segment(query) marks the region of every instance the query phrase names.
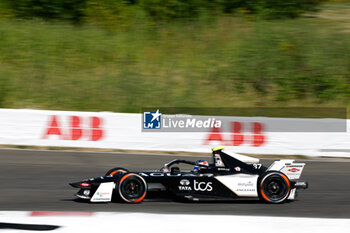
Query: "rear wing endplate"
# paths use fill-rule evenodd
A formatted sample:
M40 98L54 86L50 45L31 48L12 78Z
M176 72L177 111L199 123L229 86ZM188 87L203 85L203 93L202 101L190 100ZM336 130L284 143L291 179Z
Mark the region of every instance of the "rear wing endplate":
M289 179L294 180L299 179L302 173L305 166L305 163L294 163L294 160L278 160L280 161L276 161L266 170L269 171L279 171L285 174Z

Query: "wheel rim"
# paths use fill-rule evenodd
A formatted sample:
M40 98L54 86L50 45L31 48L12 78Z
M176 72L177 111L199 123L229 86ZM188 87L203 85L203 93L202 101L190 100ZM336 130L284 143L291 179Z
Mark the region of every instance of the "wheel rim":
M284 200L288 195L290 190L289 186L285 179L279 174L274 174L264 178L263 182L262 180L262 192L263 196L267 201L274 202L280 202Z
M126 197L131 200L137 199L143 195L144 189L142 184L140 181L133 179L129 179L124 182L122 186L122 192L124 195Z
M143 200L146 194L146 184L144 180L135 175L129 174L129 177L127 174L125 178L123 177L120 184L119 191L120 195L126 202L130 202L137 203Z

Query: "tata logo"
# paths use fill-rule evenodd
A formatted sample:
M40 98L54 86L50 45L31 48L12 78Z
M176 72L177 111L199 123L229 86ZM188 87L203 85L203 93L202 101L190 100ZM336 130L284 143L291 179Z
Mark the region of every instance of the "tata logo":
M195 180L194 181L194 190L197 191L211 191L213 190L212 186L212 182L199 182Z
M294 168L292 168L290 169L287 170L294 173L300 171L300 169Z
M182 191L190 191L193 189L188 185L190 185L190 181L186 179L182 179L181 181L180 179L180 185L182 186L178 186L178 189Z
M180 181L180 184L183 185L189 185L190 183L190 181L186 179L184 179Z
M184 191L184 190L186 191L190 191L193 189L189 186L178 186L179 190Z

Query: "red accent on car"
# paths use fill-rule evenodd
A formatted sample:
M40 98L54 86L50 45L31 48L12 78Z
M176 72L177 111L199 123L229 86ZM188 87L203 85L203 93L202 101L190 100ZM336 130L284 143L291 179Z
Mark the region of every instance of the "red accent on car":
M300 169L294 168L290 169L288 169L288 171L293 172L293 173L299 171L300 171Z
M81 183L80 185L84 187L87 187L91 185L88 183Z

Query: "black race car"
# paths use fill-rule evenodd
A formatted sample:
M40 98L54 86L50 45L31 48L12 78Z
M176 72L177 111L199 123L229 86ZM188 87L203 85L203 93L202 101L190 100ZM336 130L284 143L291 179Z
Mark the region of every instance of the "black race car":
M275 161L267 168L258 163L250 163L244 162L227 153L223 152L223 147L220 146L212 149L212 164L204 160L199 160L195 162L191 161L176 159L164 165L160 170L131 172L123 168L114 168L108 171L104 176L85 180L78 182L70 183L71 186L80 189L76 195L78 198L94 202L98 202L121 201L131 203L140 203L144 198L162 196L167 196L173 198L195 201L208 200L229 200L241 198L247 199L258 199L270 203L281 203L288 199L293 200L296 196L297 189L306 189L308 186L308 182L299 180L305 165L304 163L294 163L294 160L283 160ZM190 171L180 171L179 167L174 165L183 163L193 165L194 169Z

